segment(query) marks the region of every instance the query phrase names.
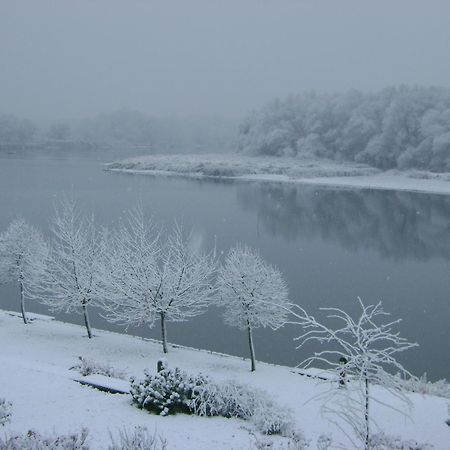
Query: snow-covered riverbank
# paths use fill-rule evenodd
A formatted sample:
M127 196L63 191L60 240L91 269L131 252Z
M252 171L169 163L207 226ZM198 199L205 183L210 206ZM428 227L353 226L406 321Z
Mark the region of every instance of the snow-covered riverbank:
M450 174L446 173L440 174L428 172L410 171L389 171L383 172L365 165L349 164L343 164L327 161L309 161L293 158L273 158L249 157L231 154L222 155L149 155L127 159L110 163L105 165L106 170L140 174L156 175L248 180L249 181L264 181L360 188L396 190L402 190L450 195Z
M167 439L169 449L253 449L255 440L252 431L259 438L263 438L249 423L238 419L208 418L179 414L167 417L152 415L131 405L129 396L101 392L73 381L80 374L68 369L76 364L79 356L107 364L132 376L142 377L143 369L155 370L157 361L162 355L160 343L120 334L98 330L92 341L86 338L82 327L55 321L41 316L28 325L23 325L18 316L0 310L0 397L4 397L13 403L12 421L0 433L25 432L30 429L48 433L65 433L87 427L90 431L91 449L104 449L109 442L109 432L115 433L123 427L145 426L152 432L156 430ZM169 366L181 368L191 373L202 372L217 381L231 379L265 390L281 405L285 405L293 410L296 424L311 441L311 448L316 448L315 442L321 433L330 433L338 448L351 448L347 439L337 428L321 417L319 400L308 401L326 386L300 374L291 368L260 363L254 373L249 372L249 362L236 357L214 354L187 348L171 347L167 358ZM435 449L447 449L450 441L450 429L445 423L447 416L447 400L437 397L408 394L414 405L410 420L391 410L375 405L373 411L379 424L386 432L434 445ZM267 437L280 445L284 438ZM383 399L385 394L380 390Z

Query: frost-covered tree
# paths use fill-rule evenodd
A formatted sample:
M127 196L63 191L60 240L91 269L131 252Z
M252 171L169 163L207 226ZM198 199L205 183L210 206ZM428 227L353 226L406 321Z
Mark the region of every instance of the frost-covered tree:
M45 273L36 287L40 301L50 307L52 311L76 312L83 315L88 337L93 337L89 319L88 306L98 304L102 296L100 263L102 254L102 245L100 233L96 230L93 216L83 216L74 199L66 197L57 205L51 228L53 235L50 251Z
M288 290L285 282L279 270L264 261L258 252L246 246L238 245L229 251L225 261L218 271L216 302L219 306L225 307L224 319L227 324L247 331L251 362L251 371L255 371L255 355L252 330L261 326L276 329L284 325L288 315Z
M205 254L192 246L189 237L184 234L181 227L175 225L167 237L162 237L162 233L157 231L151 221L146 219L142 208L138 208L129 214L127 222L112 236L104 266L104 301L103 306L108 320L126 325L146 325L153 328L156 320L160 321L164 354L168 352L166 326L166 322L183 322L204 312L208 305L212 289L212 279L215 269L213 254Z
M410 406L410 402L403 392L403 380L398 374L413 377L396 359L397 354L416 346L400 336L394 328L401 320L385 321L381 320L388 315L382 308L381 303L367 306L358 298L361 309L361 316L354 318L339 308L322 308L331 324L327 325L320 322L297 305L292 313L295 318L294 322L302 327L305 332L295 339L300 342L299 348L308 342L314 341L323 345L328 344L328 348L320 351L303 361L302 366L306 368L314 364L325 364L329 373L334 374L337 381L331 383L329 389L319 396L325 400L323 409L325 413L336 415L350 425L366 450L371 449L371 423L375 424L371 411L372 401L395 409L390 400L399 399ZM374 394L376 384L384 390L385 395Z
M0 114L0 144L19 144L21 145L26 144L32 141L36 133L36 126L29 119L21 119L11 115Z
M27 321L25 307L25 297L30 295L31 287L39 278L43 274L44 266L48 251L47 245L38 229L21 218L13 220L8 228L0 236L0 281L5 282L17 281L20 292L20 304L23 321L26 325Z
M270 102L259 111L251 113L241 125L238 141L238 149L246 154L260 155L313 157L360 162L385 169L394 167L427 169L435 171L448 171L450 166L450 89L400 86L387 88L375 93L363 93L353 90L346 93L334 95L308 93Z

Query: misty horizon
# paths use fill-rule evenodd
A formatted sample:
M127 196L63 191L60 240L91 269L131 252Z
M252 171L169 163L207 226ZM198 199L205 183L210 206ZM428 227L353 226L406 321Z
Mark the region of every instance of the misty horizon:
M250 110L257 110L274 98L312 90L328 93L344 92L349 90L376 91L388 86L400 84L449 87L450 58L446 57L450 42L450 3L438 0L433 2L407 1L366 3L350 0L321 2L286 0L275 3L255 0L222 2L202 0L187 2L134 1L126 2L100 0L75 2L42 0L38 2L4 0L0 6L0 53L2 64L0 75L1 112L31 119L40 123L47 123L60 119L75 119L125 108L156 116L211 116L242 117Z

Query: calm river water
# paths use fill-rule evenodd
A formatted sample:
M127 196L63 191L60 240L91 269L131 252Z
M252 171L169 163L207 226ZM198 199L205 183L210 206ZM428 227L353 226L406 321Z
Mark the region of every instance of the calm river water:
M282 184L199 180L110 173L103 171L99 160L88 158L12 157L0 156L0 229L4 229L15 216L21 215L47 232L55 201L62 192L73 193L86 208L94 210L99 224L111 225L140 199L157 221L171 224L175 218L182 219L185 226L193 228L196 238L208 248L216 240L218 249L224 252L238 241L258 248L265 259L279 267L288 282L291 300L320 318L320 307L336 306L352 312L358 311L357 295L367 304L382 301L386 311L403 320L399 328L404 337L419 343L420 347L403 354L401 360L417 376L426 371L430 379L450 378L450 196L387 191L340 189ZM206 314L186 323L168 323L168 336L170 342L242 356L248 356L246 333L223 325L220 310L212 307ZM293 339L302 330L292 326L277 331L257 330L255 334L256 357L264 361L294 366L311 354L311 346L297 351ZM15 286L3 284L0 288L0 308L18 310L18 293ZM94 311L91 319L95 327L119 330L123 328L108 324ZM158 327L152 330L144 328L127 330L142 336L159 338ZM59 315L61 319L82 324L81 316ZM29 311L48 312L40 304L28 304Z

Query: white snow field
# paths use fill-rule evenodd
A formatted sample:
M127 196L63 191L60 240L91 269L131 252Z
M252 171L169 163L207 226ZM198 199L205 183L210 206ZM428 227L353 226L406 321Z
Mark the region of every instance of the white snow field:
M19 315L0 310L0 396L13 403L12 421L0 429L0 433L25 432L32 429L42 433L66 433L88 427L91 449L106 449L110 442L109 432L114 434L123 427L143 426L164 436L168 444L168 449L225 450L254 448L255 438L272 440L276 448L286 442L285 438L274 436L264 437L248 422L238 419L214 418L180 414L163 417L151 414L132 405L130 396L103 392L80 384L73 380L80 378L80 373L68 369L77 364L79 356L114 367L138 378L142 377L145 367L155 372L157 360L163 356L160 343L123 334L96 330L94 339L88 339L83 327L31 315L34 320L28 325L22 323ZM320 401L310 399L331 384L320 383L315 379L300 375L295 369L258 362L256 372L250 373L248 360L194 349L170 346L166 357L169 367L179 367L193 374L201 372L218 381L232 379L268 391L278 403L293 409L296 424L312 442L309 448L315 449L317 437L323 433L330 433L337 448L348 449L353 448L344 434L320 414ZM408 394L414 406L409 419L399 413L374 404L373 414L381 428L387 433L431 444L437 449L448 450L450 446L450 427L446 425L448 400L439 397ZM391 401L382 389L374 386L374 393L383 401ZM405 408L400 403L394 403L396 407Z
M306 160L298 158L253 157L234 154L211 155L148 155L116 161L105 165L106 170L140 174L214 178L297 183L345 187L398 190L444 194L450 194L450 173L436 173L416 170L406 171L393 170L383 171L362 164L340 163L334 161L318 160Z

